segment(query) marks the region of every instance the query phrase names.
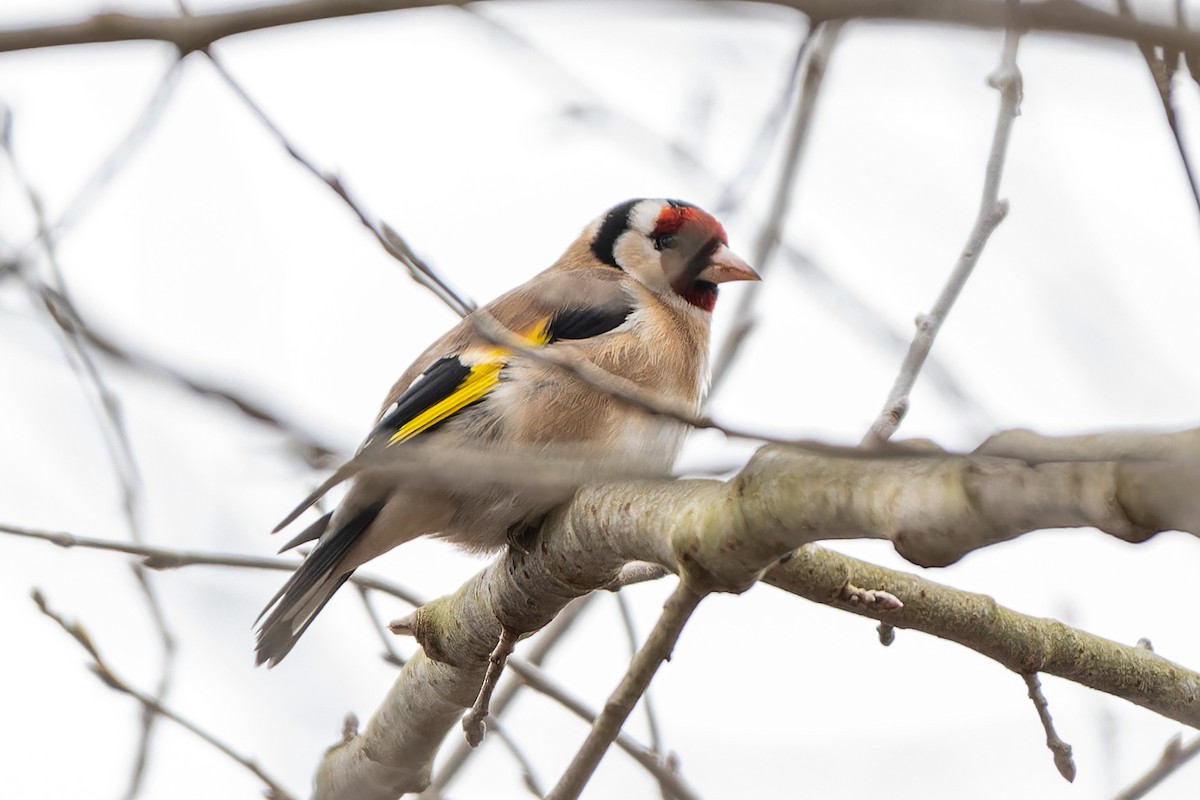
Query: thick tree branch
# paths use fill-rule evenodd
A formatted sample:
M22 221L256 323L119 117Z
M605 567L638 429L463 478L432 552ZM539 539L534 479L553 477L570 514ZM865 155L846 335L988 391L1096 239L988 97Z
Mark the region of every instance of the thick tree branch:
M785 554L818 538L889 538L904 556L920 564L947 564L973 550L1042 527L1093 526L1127 540L1141 541L1161 529L1180 529L1200 534L1200 455L1190 450L1190 433L1182 438L1174 460L1050 462L1034 466L1010 458L903 453L877 455L766 447L731 481L642 481L580 489L572 503L549 518L538 545L526 553L511 551L450 595L416 609L410 624L423 649L407 666L362 735L330 750L316 777L316 798L383 798L421 789L428 784L430 765L443 736L474 701L501 627L520 633L538 630L574 597L610 583L628 561L656 562L680 574L690 592L743 591ZM1071 673L1072 679L1107 690L1187 724L1200 724L1200 676L1190 684L1186 671L1143 651L1129 653L1115 645L1101 652L1110 658L1077 663L1079 634L1058 623L1048 623L1052 635L1026 638L1017 672ZM886 591L904 601L904 609L888 612L887 622L902 625L911 602L909 595L867 575L852 583ZM981 618L947 610L947 624L977 629ZM829 597L843 597L846 578Z
M185 53L204 48L221 39L243 33L311 21L423 7L465 5L467 0L299 0L295 2L181 17L107 12L83 20L0 31L0 52L79 44L147 40L169 42ZM936 23L979 28L1000 29L1016 24L1017 28L1159 44L1186 52L1200 50L1200 33L1172 26L1142 22L1099 11L1079 0L1047 0L1022 4L1015 13L993 0L762 0L768 4L794 9L817 21L850 20L889 20Z
M958 590L914 575L884 568L815 545L803 548L792 559L766 573L764 581L796 595L899 628L921 631L965 646L1022 675L1037 672L1054 675L1124 699L1156 713L1194 727L1200 727L1200 674L1166 659L1145 648L1117 643L1073 628L1055 620L1028 616L1000 606L992 597ZM847 581L882 589L904 600L904 608L888 611L879 611L841 599L841 589Z

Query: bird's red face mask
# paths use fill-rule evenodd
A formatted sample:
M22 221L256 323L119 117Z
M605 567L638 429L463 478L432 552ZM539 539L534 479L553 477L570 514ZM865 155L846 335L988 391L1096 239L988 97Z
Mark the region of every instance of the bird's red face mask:
M715 305L718 284L737 280L760 280L758 274L744 261L728 248L726 234L720 223L703 211L693 206L672 203L664 208L660 214L651 235L655 248L659 251L663 270L673 290L692 305L710 312Z

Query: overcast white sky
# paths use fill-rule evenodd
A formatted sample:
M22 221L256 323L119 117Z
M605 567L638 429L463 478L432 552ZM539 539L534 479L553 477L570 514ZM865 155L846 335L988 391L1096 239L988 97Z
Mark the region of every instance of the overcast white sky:
M677 196L708 207L743 166L768 111L778 100L804 29L802 17L766 7L593 3L492 4L342 20L240 36L215 48L231 71L308 156L338 173L368 208L397 228L461 290L482 302L549 265L592 217L629 196ZM1024 425L1045 433L1194 427L1200 402L1200 222L1147 69L1134 46L1034 35L1020 43L1026 93L1001 189L1012 205L938 340L934 356L970 400L961 403L922 378L900 434L971 448L994 430ZM161 117L117 176L61 236L58 259L77 306L103 331L141 353L254 398L347 451L359 442L392 380L455 316L413 283L328 190L295 164L199 56L184 62ZM1100 694L1047 677L1050 708L1080 767L1074 787L1057 776L1020 677L962 648L902 630L891 649L879 647L872 624L759 586L743 596L707 599L652 687L667 744L702 797L1105 798L1146 769L1179 725ZM759 328L712 411L718 419L774 433L856 443L881 407L904 352L871 331L881 324L906 338L950 271L976 213L998 96L984 81L999 57L1001 34L867 23L849 28L835 51L786 222L786 240L834 278L836 291L781 259L769 264ZM8 644L0 668L0 781L11 798L119 797L127 781L140 710L89 675L80 649L34 610L27 594L39 586L56 608L84 623L120 673L149 690L157 679L159 642L123 557L0 537L0 611ZM394 679L357 597L343 591L278 670L253 670L251 623L283 576L198 568L153 576L180 649L172 705L248 753L300 795L347 710L366 718ZM279 545L266 532L318 479L275 433L211 402L99 358L100 370L121 401L141 477L140 512L147 540L174 547L268 554ZM119 539L129 537L118 488L94 410L48 327L16 280L2 281L0 296L0 522ZM1169 533L1136 548L1090 531L1057 531L993 548L927 576L1128 644L1147 636L1168 659L1200 667L1192 594L1200 563L1196 539ZM131 43L0 55L0 88L20 169L56 220L133 123L173 61L167 46ZM257 781L173 725L160 725L144 798L253 797ZM614 601L604 596L550 663L550 671L598 708L629 658ZM532 695L517 705L509 724L550 786L585 735L583 724ZM482 565L440 543L412 542L372 567L429 597L450 592ZM525 798L514 763L492 742L455 787L455 797ZM781 150L777 146L742 206L723 216L733 248L749 258L770 197ZM35 223L7 162L0 166L0 254L33 240ZM656 797L657 789L625 755L610 753L586 797ZM6 0L0 27L79 17L101 7L85 0ZM682 466L739 462L750 449L709 435L693 437ZM1185 140L1200 163L1200 92L1181 77L1176 86ZM670 586L668 581L629 590L641 632L648 630ZM1188 768L1155 793L1160 800L1197 797L1200 767ZM916 572L880 543L837 543L836 549ZM720 335L742 287L730 287L715 312ZM533 48L496 34L487 19L519 33ZM672 153L675 144L701 158L703 172ZM121 5L169 14L167 0ZM629 730L647 740L640 715Z

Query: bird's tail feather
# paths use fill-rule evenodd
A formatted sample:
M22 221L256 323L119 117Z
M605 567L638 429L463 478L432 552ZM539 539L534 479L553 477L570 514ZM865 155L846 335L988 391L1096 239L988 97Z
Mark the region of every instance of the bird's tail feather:
M319 612L354 571L345 567L345 557L350 548L378 515L384 504L378 503L363 509L345 524L321 539L293 575L266 606L255 622L262 621L257 633L256 663L273 667L287 655Z

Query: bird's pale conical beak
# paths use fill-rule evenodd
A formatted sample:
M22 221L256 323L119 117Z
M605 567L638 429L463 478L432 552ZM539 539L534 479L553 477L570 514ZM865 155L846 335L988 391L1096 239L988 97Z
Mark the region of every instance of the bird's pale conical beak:
M708 266L697 275L698 279L717 284L735 281L758 281L762 278L751 266L734 253L725 245L721 245L713 254L709 260Z

